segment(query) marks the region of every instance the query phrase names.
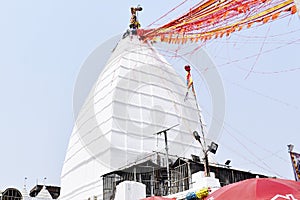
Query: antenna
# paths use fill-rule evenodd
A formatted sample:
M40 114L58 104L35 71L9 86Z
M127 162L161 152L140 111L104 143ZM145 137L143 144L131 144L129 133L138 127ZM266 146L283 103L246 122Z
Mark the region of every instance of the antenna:
M38 177L36 180L36 188L38 188ZM35 196L39 195L38 194L37 190L35 190Z
M26 189L27 179L27 177L25 177L24 180L24 189Z
M46 179L48 178L44 177L44 186L46 186Z
M167 131L179 125L178 123L177 125L175 125L169 128L163 130L154 134L158 135L162 135L160 134L164 133L165 145L166 155L167 173L167 177L168 181L167 179L168 187L168 194L170 194L170 186L171 188L170 180L169 165L169 159L168 150L168 146Z

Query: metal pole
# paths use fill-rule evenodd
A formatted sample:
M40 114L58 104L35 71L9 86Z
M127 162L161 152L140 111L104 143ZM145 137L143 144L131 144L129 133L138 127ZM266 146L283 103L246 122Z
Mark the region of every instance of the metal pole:
M170 194L170 186L171 188L170 179L169 166L169 162L168 147L167 137L167 133L168 132L164 131L165 145L166 154L166 158L167 162L166 160L167 168L167 177L168 181L167 179L168 187L168 194Z
M154 134L159 135L162 133L164 133L165 144L166 156L167 172L167 177L168 181L167 179L168 189L168 194L170 194L170 191L171 183L169 169L169 159L168 150L168 146L167 131L179 125L178 123L177 125L175 125L169 128L156 133Z
M187 167L188 165L188 179L189 187L187 188L192 188L192 183L193 185L192 181L192 177L190 165L190 164L189 160L187 163L188 163Z
M206 151L204 151L204 171L205 177L210 177L209 163L208 160L208 152Z
M154 194L154 186L155 182L154 184L155 176L154 171L154 167L152 167L152 171L151 182L151 196L155 195Z
M136 173L136 168L135 166L133 170L134 174L134 181L137 182Z

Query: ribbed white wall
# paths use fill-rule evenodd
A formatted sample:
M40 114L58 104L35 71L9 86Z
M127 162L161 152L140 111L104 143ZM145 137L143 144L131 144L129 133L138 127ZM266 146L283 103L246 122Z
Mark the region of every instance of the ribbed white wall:
M184 81L167 62L164 58L155 51L151 45L142 43L134 36L133 38L127 37L119 42L106 66L100 75L97 82L91 91L76 121L70 140L61 176L61 191L60 200L81 200L96 196L101 199L102 187L101 175L121 167L133 161L142 153L158 150L164 152L164 136L156 137L154 133L178 124L180 124L168 132L169 146L169 154L188 157L192 154L199 154L199 144L195 142L192 132L199 129L199 121L195 103L190 93L190 100L184 102L186 87Z

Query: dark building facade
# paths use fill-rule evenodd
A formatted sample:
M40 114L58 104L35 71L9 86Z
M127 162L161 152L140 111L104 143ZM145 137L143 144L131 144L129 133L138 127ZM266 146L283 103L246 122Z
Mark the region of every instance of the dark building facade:
M160 196L167 195L168 193L172 194L184 191L192 188L192 174L196 173L200 171L204 171L204 164L200 160L179 158L173 162L170 160L169 174L170 184L170 188L168 188L168 174L167 169L164 165L163 167L155 163L150 159L140 163L129 166L121 170L113 171L102 176L103 180L103 200L112 200L114 197L116 186L123 181L135 181L140 182L146 185L146 196ZM258 176L261 177L268 177L267 176L234 169L228 166L222 165L216 165L210 164L209 168L210 172L214 174L215 178L219 179L221 186L224 186L229 184L247 179L254 178Z
M20 191L14 188L7 188L0 196L0 200L22 200L22 195Z

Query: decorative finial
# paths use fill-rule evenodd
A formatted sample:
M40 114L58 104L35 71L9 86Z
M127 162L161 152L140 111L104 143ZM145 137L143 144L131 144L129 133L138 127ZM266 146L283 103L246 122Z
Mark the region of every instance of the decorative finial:
M27 177L25 177L24 180L24 189L26 189L27 181Z
M294 145L292 144L287 145L288 147L288 152L292 152L294 147Z
M46 186L46 179L48 178L44 177L44 186Z

